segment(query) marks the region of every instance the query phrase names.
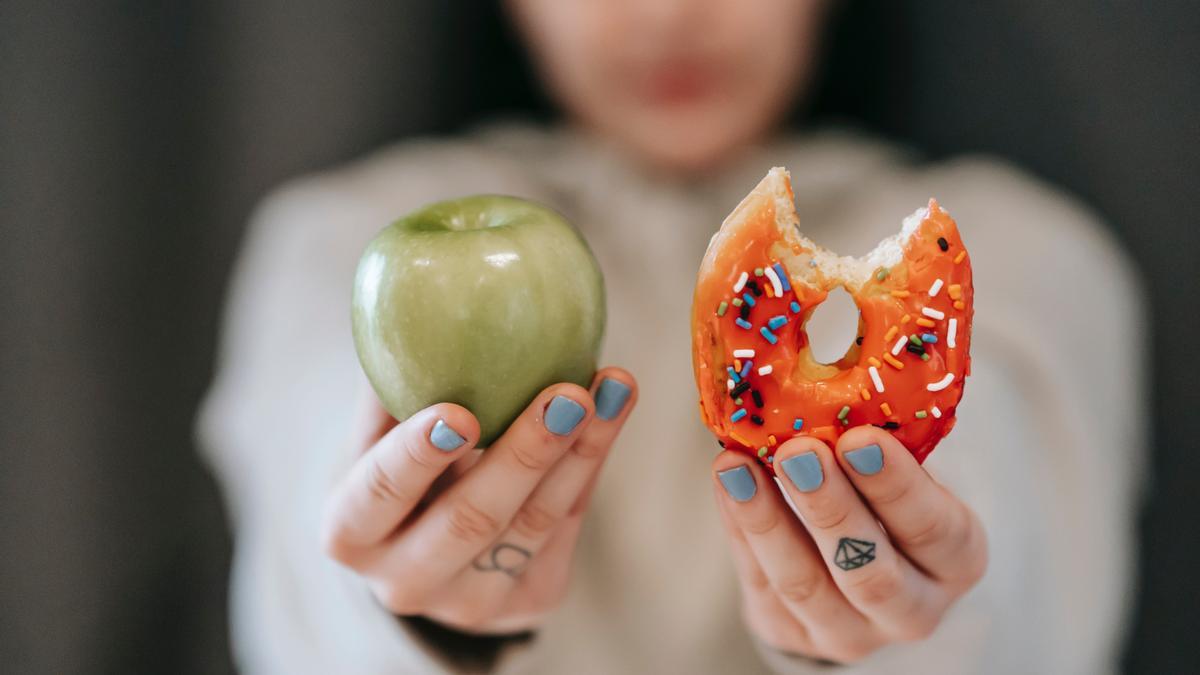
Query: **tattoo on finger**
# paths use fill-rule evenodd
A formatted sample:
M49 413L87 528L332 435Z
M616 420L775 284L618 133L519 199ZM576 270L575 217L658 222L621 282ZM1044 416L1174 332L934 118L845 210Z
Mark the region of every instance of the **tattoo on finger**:
M501 572L513 578L517 578L522 574L532 555L530 551L512 544L504 543L499 543L489 551L482 554L472 562L472 567L477 570L487 572Z
M839 540L834 557L834 563L840 568L847 571L856 569L864 566L875 560L876 552L875 542L852 538L844 537Z

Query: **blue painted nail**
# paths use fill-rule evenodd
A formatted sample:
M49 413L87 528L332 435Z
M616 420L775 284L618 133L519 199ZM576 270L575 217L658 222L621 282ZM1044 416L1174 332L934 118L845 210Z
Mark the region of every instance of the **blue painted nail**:
M603 420L610 420L618 416L631 394L631 388L616 379L606 378L600 384L595 395L596 415Z
M730 496L737 502L746 502L756 494L757 487L753 477L744 465L718 473L718 477L722 485Z
M448 452L455 450L465 442L465 438L459 434L442 420L440 418L433 427L430 433L430 440L434 446L443 451Z
M883 459L881 447L875 443L867 446L846 452L845 457L851 465L859 474L866 475L874 475L883 469Z
M780 463L785 473L798 490L805 493L813 491L820 487L823 482L823 470L819 459L815 453L810 451L802 454L790 457Z
M586 410L583 406L569 398L560 395L554 397L546 409L544 417L544 424L551 433L562 436L569 434L582 420L586 414Z

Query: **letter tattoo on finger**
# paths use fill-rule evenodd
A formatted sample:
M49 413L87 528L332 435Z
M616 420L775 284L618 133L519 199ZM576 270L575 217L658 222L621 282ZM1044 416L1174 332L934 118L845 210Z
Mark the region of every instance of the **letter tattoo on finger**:
M515 579L523 573L532 555L530 551L508 543L499 543L488 552L482 554L472 562L472 567L477 570L487 572L495 571L503 573Z

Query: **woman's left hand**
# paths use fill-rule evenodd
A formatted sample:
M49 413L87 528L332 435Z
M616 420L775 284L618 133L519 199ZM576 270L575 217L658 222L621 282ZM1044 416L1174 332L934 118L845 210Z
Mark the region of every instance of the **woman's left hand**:
M776 452L773 467L801 517L790 509L769 471L747 455L725 450L713 462L713 481L724 522L730 537L743 592L743 615L752 634L774 648L815 658L851 663L890 643L920 640L931 634L950 605L980 580L987 566L987 538L975 513L947 489L935 481L891 434L867 425L843 433L834 451L817 439L799 436L784 443Z

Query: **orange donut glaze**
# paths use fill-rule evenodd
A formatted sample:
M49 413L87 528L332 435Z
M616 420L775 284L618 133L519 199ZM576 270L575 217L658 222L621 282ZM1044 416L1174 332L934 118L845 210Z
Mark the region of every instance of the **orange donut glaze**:
M845 429L864 424L886 427L922 462L954 425L955 413L970 366L969 353L973 294L971 264L953 219L931 198L926 214L902 248L902 260L889 268L877 267L865 282L847 282L808 262L813 252L795 232L791 188L785 171L773 171L727 219L705 255L695 292L692 317L694 371L699 390L701 417L726 448L747 452L770 464L776 447L794 435L812 435L832 445ZM813 359L804 326L816 307L838 286L845 286L860 310L859 339L837 363L821 365ZM776 296L769 272L758 277L756 270L785 270L787 279L779 278L782 296ZM734 350L754 350L750 369ZM748 306L743 294L749 294L754 306L744 311L734 300ZM783 316L787 322L772 330L769 321ZM743 273L748 277L740 292L733 291ZM869 371L873 364L879 377L880 391ZM776 339L774 345L763 333L764 328ZM747 374L731 376L733 366ZM770 366L770 373L758 374L761 367Z

